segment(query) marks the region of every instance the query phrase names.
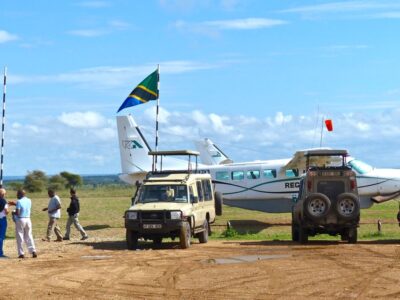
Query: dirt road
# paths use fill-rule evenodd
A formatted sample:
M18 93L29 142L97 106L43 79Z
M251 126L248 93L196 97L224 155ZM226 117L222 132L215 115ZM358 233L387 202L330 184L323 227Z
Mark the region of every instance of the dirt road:
M287 242L211 241L207 244L195 244L188 250L180 250L177 243L166 244L160 249L151 249L148 245L137 251L125 251L125 244L123 240L102 239L90 240L82 242L78 240L60 243L48 243L37 241L39 257L35 259L30 258L20 259L16 258L14 240L6 240L6 252L12 254L9 259L0 260L1 291L0 299L161 299L306 299L364 299L369 298L400 299L400 242L363 242L353 245L343 243L313 242L306 246L302 246Z

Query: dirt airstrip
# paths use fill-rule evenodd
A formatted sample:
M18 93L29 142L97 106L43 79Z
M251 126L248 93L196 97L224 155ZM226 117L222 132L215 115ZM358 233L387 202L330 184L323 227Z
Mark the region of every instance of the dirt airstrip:
M126 251L123 239L97 238L81 242L79 239L61 243L36 241L39 257L35 259L31 258L17 259L14 240L6 240L6 251L10 258L0 260L1 291L0 299L158 299L323 299L365 299L369 298L400 299L400 241L374 242L361 242L355 245L338 242L312 242L308 245L302 246L289 242L253 241L211 241L206 244L199 244L194 240L192 247L187 250L180 250L177 243L167 243L158 249L151 249L151 243L136 251Z

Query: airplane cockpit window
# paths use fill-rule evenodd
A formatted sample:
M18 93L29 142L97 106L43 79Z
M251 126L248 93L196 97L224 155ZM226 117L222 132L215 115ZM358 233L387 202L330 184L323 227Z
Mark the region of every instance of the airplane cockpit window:
M298 175L298 170L296 169L289 169L285 170L285 173L286 177L297 177Z
M258 170L249 170L251 171L247 171L247 179L259 179L260 177L260 171Z
M242 171L233 171L231 175L232 175L232 180L243 180L244 178L244 172Z
M266 178L276 178L276 174L277 174L275 169L267 169L263 170L263 177Z
M355 159L354 159L349 162L348 163L349 166L358 173L361 174L365 174L371 172L373 169L373 167L359 160Z
M216 180L230 180L229 173L230 172L224 171L218 171L220 172L216 172Z

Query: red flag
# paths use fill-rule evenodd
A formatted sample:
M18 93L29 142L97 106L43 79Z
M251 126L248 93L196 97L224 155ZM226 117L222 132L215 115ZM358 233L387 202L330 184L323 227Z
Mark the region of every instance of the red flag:
M333 131L333 123L331 119L327 119L326 121L325 119L325 124L328 131Z

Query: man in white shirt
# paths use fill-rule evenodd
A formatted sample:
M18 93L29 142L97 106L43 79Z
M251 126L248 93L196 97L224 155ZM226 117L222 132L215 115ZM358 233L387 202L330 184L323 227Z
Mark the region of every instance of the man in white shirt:
M50 197L49 201L48 206L47 208L43 208L43 211L48 211L49 220L46 237L46 238L42 240L50 242L52 234L53 229L55 233L57 237L58 238L54 241L60 242L63 240L63 236L62 236L60 228L57 223L61 215L61 202L60 197L56 195L54 190L50 189L48 191L48 196Z
M4 188L0 188L0 258L4 258L5 257L3 251L3 242L6 236L7 224L8 204L6 200L5 199L6 191Z

